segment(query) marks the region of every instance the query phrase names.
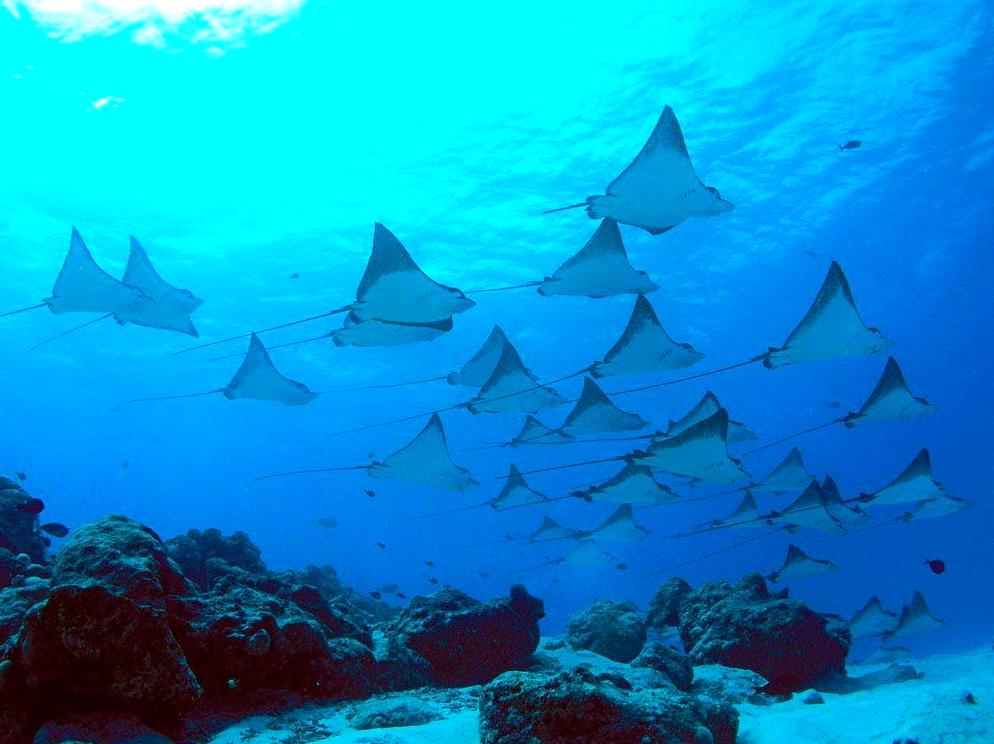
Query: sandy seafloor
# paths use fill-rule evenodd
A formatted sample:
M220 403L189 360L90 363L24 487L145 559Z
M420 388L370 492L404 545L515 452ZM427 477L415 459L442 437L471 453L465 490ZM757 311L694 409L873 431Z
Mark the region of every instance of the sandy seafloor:
M771 705L740 704L739 743L746 744L904 744L908 740L921 744L994 744L994 650L984 649L968 653L901 660L917 669L921 679L880 686L875 689L843 695L823 693L824 705L802 703L803 692L784 702ZM380 699L415 698L440 713L442 718L423 725L358 730L349 725L356 706L370 703L309 706L276 717L258 716L240 722L210 739L210 744L301 744L308 742L343 744L465 744L479 741L478 697L481 687L450 690L435 689L385 695ZM564 668L585 662L598 670L616 670L626 667L587 651L574 651L568 648L541 652L555 657ZM695 678L748 678L749 673L712 666L695 668ZM881 669L887 665L851 664L848 671L855 676ZM976 703L964 701L969 692Z

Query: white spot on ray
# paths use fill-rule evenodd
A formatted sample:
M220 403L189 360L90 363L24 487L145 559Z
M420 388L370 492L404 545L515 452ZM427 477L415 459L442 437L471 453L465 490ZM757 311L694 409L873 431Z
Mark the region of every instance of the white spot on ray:
M748 490L738 505L726 518L715 519L710 522L708 526L719 528L739 529L744 528L755 528L763 525L764 521L759 512L754 496Z
M594 381L589 377L585 377L581 396L559 430L572 437L580 436L587 433L632 431L644 428L648 423L637 414L624 411L616 406Z
M734 207L730 202L723 200L717 190L702 184L693 167L680 126L672 109L666 106L649 138L636 158L608 185L605 196L591 196L587 198L587 212L593 219L611 218L619 222L642 228L652 234L659 234L674 227L689 218L712 216L731 211Z
M878 597L872 596L860 610L855 613L849 623L851 632L854 639L882 634L896 627L898 617L897 613L885 609Z
M552 429L544 424L532 415L527 415L521 429L509 444L513 447L547 444L563 444L572 441L572 437L557 429Z
M910 604L903 607L896 626L893 630L884 633L884 638L888 640L933 631L946 626L945 622L935 617L931 612L923 596L920 591L916 591Z
M461 291L435 282L420 269L397 238L382 223L375 223L371 254L356 293L356 304L353 309L360 319L375 319L383 321L415 323L428 323L442 321L474 306L474 302L465 297Z
M807 471L800 452L795 446L782 461L762 480L750 488L757 491L777 494L803 490L814 477Z
M506 342L494 370L477 395L465 407L473 414L483 413L516 412L533 413L544 408L556 406L562 403L563 399L553 388L541 385L538 379L523 363L517 351L510 342Z
M583 248L559 267L552 276L545 278L537 292L545 296L564 295L576 295L594 298L600 298L623 294L646 294L658 289L658 285L651 280L646 272L635 269L629 261L617 223L609 219L604 219Z
M922 449L904 469L901 473L886 485L867 495L874 505L916 503L949 496L944 486L933 478L930 455L927 449Z
M301 405L311 402L317 394L309 390L304 384L286 377L280 373L271 360L263 344L256 335L251 334L248 350L239 368L228 384L221 391L227 399L253 399L279 402L288 405Z
M540 542L567 539L576 539L583 535L581 531L564 527L551 517L545 516L542 521L539 527L527 537L529 542Z
M723 408L716 395L712 391L707 391L702 398L690 411L677 421L671 421L663 437L672 437L677 436L696 424L712 416ZM727 438L728 442L734 444L755 440L757 437L743 423L729 419Z
M779 582L785 579L793 579L836 571L838 566L830 561L811 557L794 544L789 544L785 558L781 567L770 574L768 578L774 582Z
M622 504L600 525L591 531L589 536L598 539L616 542L624 542L628 543L640 541L649 534L649 530L643 526L635 523L633 509L631 504Z
M621 336L606 354L603 360L593 363L590 375L596 378L614 375L635 374L682 369L692 365L703 359L704 355L689 344L675 342L663 328L653 307L646 297L639 295L636 299L630 318Z
M509 467L509 473L499 494L490 504L495 510L540 503L548 500L545 495L533 489L529 486L516 466L512 463Z
M650 467L655 472L665 472L719 484L731 484L749 477L738 461L730 457L727 450L728 415L725 409L721 408L708 418L693 424L676 435L667 437L653 443L639 459Z
M141 290L153 302L140 304L131 313L115 316L120 323L133 323L143 326L175 331L196 337L199 335L189 315L204 302L187 289L180 289L166 282L157 272L144 249L135 238L131 236L129 258L123 278L123 283Z
M916 418L932 411L936 407L924 398L915 395L911 392L895 359L889 357L879 380L873 391L858 411L848 416L844 424L850 428L864 423Z
M678 496L668 487L656 481L649 467L629 461L615 476L600 484L591 486L575 493L586 500L595 502L656 504L678 500Z
M98 266L77 230L73 227L69 251L54 284L51 296L43 301L55 315L73 312L89 312L120 315L125 318L142 306L151 302L138 288L126 285L111 276Z
M421 432L407 444L387 457L381 462L375 462L366 469L371 477L404 481L454 491L461 491L479 486L468 471L455 465L451 460L440 415L434 413Z
M876 354L888 349L894 344L877 329L865 325L859 315L847 280L838 262L832 262L826 277L814 301L801 321L788 337L782 347L770 349L763 359L764 365L771 368L796 363Z
M509 342L505 334L499 325L495 325L481 347L463 366L459 371L450 373L446 379L449 384L480 388L488 381L499 361L505 347Z
M822 489L816 480L812 480L807 487L797 499L784 509L771 516L771 523L788 525L793 533L802 529L811 529L840 535L846 531L844 526L826 510Z

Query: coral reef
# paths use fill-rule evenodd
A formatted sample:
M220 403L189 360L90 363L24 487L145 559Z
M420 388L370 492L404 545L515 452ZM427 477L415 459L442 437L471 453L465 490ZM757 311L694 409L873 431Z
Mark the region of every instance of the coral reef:
M621 603L603 600L574 615L569 622L567 641L573 648L590 650L612 660L624 663L630 662L639 654L647 639L646 621L632 602Z
M736 738L739 716L729 704L678 692L667 687L636 691L622 675L596 674L583 666L553 675L518 672L506 672L484 688L480 703L481 715L480 731L483 744L627 744L643 744L647 742L685 742L699 744L732 744Z
M631 662L631 666L635 668L648 668L663 674L679 691L690 691L694 681L694 669L689 657L674 649L665 646L657 642L651 642L644 647L638 657Z

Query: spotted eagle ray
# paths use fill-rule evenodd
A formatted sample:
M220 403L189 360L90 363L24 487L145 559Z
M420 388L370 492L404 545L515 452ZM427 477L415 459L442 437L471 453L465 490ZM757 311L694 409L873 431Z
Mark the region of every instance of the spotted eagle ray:
M414 261L399 239L382 224L377 222L374 226L373 241L370 256L357 288L354 302L319 314L189 347L175 353L180 354L221 344L247 337L297 325L342 313L350 313L352 318L346 330L361 328L365 321L376 321L381 325L373 332L365 331L367 344L372 336L386 337L394 344L402 331L382 324L415 324L422 327L443 324L454 315L472 308L476 304L458 289L441 284L428 277ZM282 346L335 337L335 331ZM353 334L345 334L345 338L354 340L360 331L354 330ZM410 331L411 325L404 325L405 331Z
M212 395L219 393L229 400L240 399L250 399L279 402L288 405L303 405L315 399L320 393L312 391L304 384L283 375L274 365L262 341L253 333L250 337L248 349L240 365L228 384L223 387L203 392L135 399L128 402L134 403L172 400Z
M723 199L716 188L703 185L694 170L680 126L672 109L666 106L650 136L635 159L607 187L604 196L590 196L583 202L546 211L550 213L584 206L592 219L609 218L644 230L656 236L671 229L691 217L715 216L731 211L735 206Z
M789 544L784 561L780 568L772 572L768 576L769 580L775 583L779 583L785 579L797 578L831 572L838 569L837 565L828 560L813 558L794 544Z
M257 477L255 481L260 481L296 475L361 470L366 472L369 477L396 480L453 491L461 491L480 486L467 470L454 464L451 459L441 418L436 414L432 415L422 430L409 442L381 461L374 460L364 465L323 467L274 473Z

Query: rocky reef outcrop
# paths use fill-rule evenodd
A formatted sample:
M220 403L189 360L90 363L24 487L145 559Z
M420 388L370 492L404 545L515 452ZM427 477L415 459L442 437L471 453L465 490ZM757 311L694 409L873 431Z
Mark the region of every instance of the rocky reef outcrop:
M647 639L647 631L645 619L633 603L603 600L574 615L569 622L567 640L573 648L590 650L612 660L624 663L630 662L638 656Z
M17 483L0 475L0 549L14 556L21 554L28 556L30 563L43 564L49 540L39 531L39 521L38 516L44 509L44 504L40 499L34 498ZM0 589L10 584L4 583L4 561L0 559Z
M441 686L466 686L486 683L504 671L525 668L540 639L538 621L545 615L542 601L530 595L523 586L513 586L508 598L482 603L458 590L446 587L427 597L416 597L385 630L388 646L404 648L425 660L429 666L431 683Z
M516 586L507 598L482 603L450 588L417 599L374 637L375 616L384 614L375 603L372 614L358 604L329 567L277 573L267 571L257 548L243 535L225 536L214 530L192 531L167 545L150 528L125 517L110 517L82 527L71 535L42 576L30 576L31 557L0 552L0 567L9 565L12 585L0 591L0 741L29 741L34 731L44 741L67 741L78 733L82 740L113 741L127 731L153 742L192 728L200 731L218 716L238 716L303 700L365 699L374 693L430 685L478 684L525 664L539 642L538 619L544 615L542 602ZM185 576L184 563L196 579Z
M681 584L668 583L653 602L655 609L652 616L657 626L670 624L675 618L683 645L694 664L718 664L755 671L769 681L769 692L788 693L809 687L828 676L845 673L845 661L852 638L845 623L816 612L800 602L790 599L783 593L771 593L760 574L751 574L734 584L723 582L706 584L688 593Z
M737 737L738 713L727 703L682 693L670 687L637 689L621 674L596 674L584 666L553 674L509 672L498 677L484 688L480 703L480 733L483 744L642 744L648 742L685 742L689 744L732 744Z

